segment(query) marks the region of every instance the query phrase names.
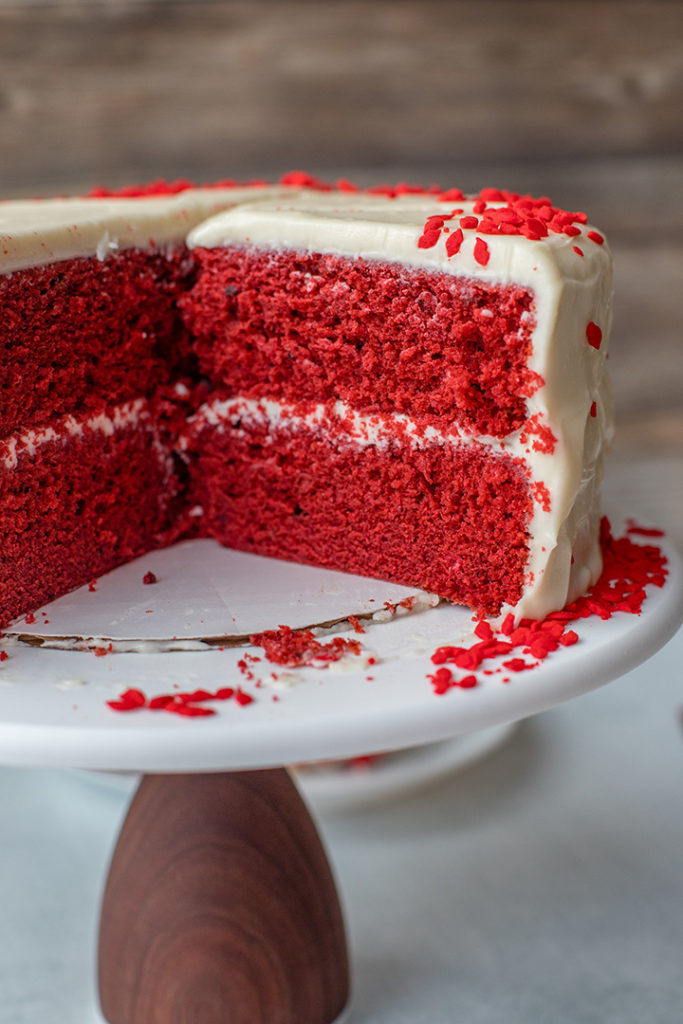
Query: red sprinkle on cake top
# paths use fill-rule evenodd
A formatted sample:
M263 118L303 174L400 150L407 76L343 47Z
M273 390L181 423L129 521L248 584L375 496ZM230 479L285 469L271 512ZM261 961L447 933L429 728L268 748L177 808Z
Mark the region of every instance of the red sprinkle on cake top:
M470 196L456 188L444 190L437 185L425 186L406 183L373 186L364 190L344 178L331 184L303 171L295 170L283 174L279 180L280 185L330 192L359 193L363 191L370 195L381 195L391 198L409 195L432 197L440 203L450 203L473 200L473 214L460 217L460 228L477 231L478 235L518 235L537 241L553 233L574 237L581 234L581 226L588 222L585 213L567 211L553 205L549 197L536 197L504 190L485 188ZM88 194L91 198L163 196L175 195L194 188L222 189L244 187L264 187L271 184L261 178L239 182L229 178L201 185L181 177L173 182L160 179L146 183L115 188L95 187ZM432 248L438 241L446 221L452 214L428 216L418 243L419 248ZM598 245L604 245L604 237L592 229L585 236ZM448 256L456 255L460 247L457 241L448 246ZM486 251L479 245L477 261L486 266L489 258L481 259ZM574 246L575 252L582 256L584 251Z
M581 234L580 226L588 223L585 213L566 211L554 206L547 197L536 198L526 195L494 189L483 189L476 195L468 197L473 200L473 214L462 216L459 221L460 228L475 231L480 235L520 235L532 240L539 240L546 237L551 233L562 234L571 237ZM429 217L419 243L421 248L430 248L438 242L443 225L437 225L438 218ZM461 201L467 197L459 190L455 189L440 194L439 201L445 202ZM489 258L481 259L485 252L478 239L475 245L475 259L484 266ZM586 236L597 244L603 244L604 238L595 231L590 231ZM446 250L449 256L456 254L460 248L457 243ZM578 247L574 247L579 256L584 254ZM488 206L489 202L500 204L496 206Z

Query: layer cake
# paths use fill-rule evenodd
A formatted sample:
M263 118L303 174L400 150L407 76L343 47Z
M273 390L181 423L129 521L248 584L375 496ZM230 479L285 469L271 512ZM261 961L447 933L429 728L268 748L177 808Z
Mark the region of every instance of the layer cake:
M480 194L314 190L303 177L283 186L187 190L177 195L0 204L0 305L3 310L3 402L0 453L0 528L6 552L0 578L0 620L5 621L151 547L189 533L208 535L237 548L417 585L492 616L514 609L516 617L539 617L579 596L599 575L598 518L602 451L611 433L611 406L604 362L610 319L611 276L608 246L582 215L556 209L549 202L486 189Z

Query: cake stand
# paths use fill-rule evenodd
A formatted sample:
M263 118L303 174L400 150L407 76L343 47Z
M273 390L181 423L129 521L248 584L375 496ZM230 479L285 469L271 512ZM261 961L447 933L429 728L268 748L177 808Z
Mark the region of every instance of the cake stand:
M110 1024L220 1024L333 1024L347 1006L349 985L345 930L333 876L313 822L284 765L384 751L440 740L527 717L606 683L646 660L676 632L683 614L683 568L673 545L658 539L670 562L664 588L650 588L640 616L618 613L611 620L586 619L574 626L581 642L558 651L530 672L480 675L479 686L435 696L428 680L433 649L443 644L464 644L473 633L470 612L444 604L428 608L419 591L226 551L207 541L192 541L149 555L42 609L31 623L21 622L2 641L8 657L0 665L0 750L3 763L144 773L117 842L101 907L99 978L102 1009ZM244 636L284 624L298 628L324 623L326 631L363 642L361 653L323 669L310 667L288 672L264 661L262 649L243 646ZM143 709L117 715L105 703L132 686L149 696L197 689L238 688L253 701L222 700L211 717L189 718ZM394 615L404 597L414 597L413 610ZM358 635L346 620L357 615L366 631ZM141 582L149 572L157 579L152 587Z

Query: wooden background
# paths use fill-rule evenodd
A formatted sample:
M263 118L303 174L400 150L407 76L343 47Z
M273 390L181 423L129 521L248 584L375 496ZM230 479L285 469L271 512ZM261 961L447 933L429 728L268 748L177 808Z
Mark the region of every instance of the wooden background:
M611 501L666 525L683 544L683 352L683 2L612 0L333 0L327 3L302 0L95 0L10 3L0 0L0 194L7 196L74 192L93 185L185 176L201 181L222 177L272 176L298 166L330 178L346 175L366 184L403 179L476 189L487 184L551 195L558 204L585 210L610 237L617 265L617 307L611 365L617 401L619 431L607 479Z

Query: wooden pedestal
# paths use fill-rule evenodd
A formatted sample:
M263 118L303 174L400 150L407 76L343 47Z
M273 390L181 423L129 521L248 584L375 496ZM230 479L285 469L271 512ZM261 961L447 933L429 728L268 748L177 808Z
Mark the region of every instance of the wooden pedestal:
M113 1024L333 1024L348 1000L348 964L344 927L333 877L315 826L285 768L270 770L212 774L144 776L122 829L112 861L101 912L99 959L99 985L103 1014Z

